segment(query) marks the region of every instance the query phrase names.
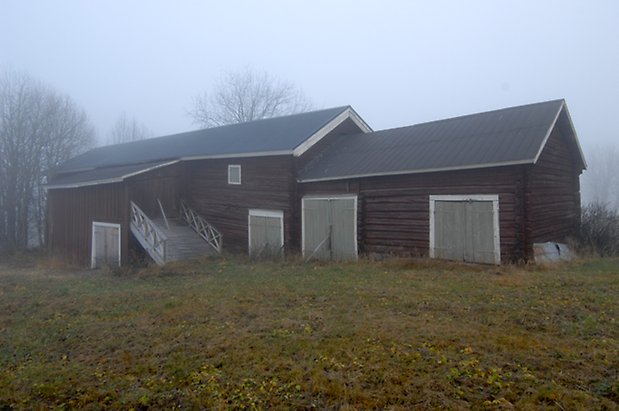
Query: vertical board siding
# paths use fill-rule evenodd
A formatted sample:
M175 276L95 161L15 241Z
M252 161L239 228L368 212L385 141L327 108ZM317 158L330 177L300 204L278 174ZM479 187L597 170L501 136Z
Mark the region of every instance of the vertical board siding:
M223 234L223 246L225 250L244 252L248 252L248 215L249 209L279 210L284 212L284 234L285 248L289 247L292 236L293 201L295 185L292 156L269 156L265 157L197 160L187 164L187 172L192 181L188 189L188 201L192 207ZM242 181L240 185L228 184L228 164L241 164Z
M527 211L527 229L528 247L531 251L533 242L564 241L573 234L580 217L580 197L579 176L581 171L575 160L576 154L567 142L567 136L563 135L558 127L552 132L536 164L529 168L527 174L527 182L525 195Z
M501 257L503 261L517 260L525 254L523 233L524 213L519 198L523 188L523 174L519 166L486 169L366 178L343 181L304 183L300 184L299 196L309 195L353 193L359 195L358 212L358 239L361 251L368 253L412 255L427 255L429 250L429 195L499 194L499 220L501 239Z
M48 247L53 256L57 257L69 262L81 265L89 265L91 256L92 225L93 221L121 224L121 258L125 263L128 253L128 203L124 183L113 183L72 189L58 189L50 190L48 194L49 209L48 228Z
M183 164L176 164L132 177L124 182L96 185L70 189L51 189L48 194L48 247L53 255L75 264L90 265L92 222L95 221L121 224L121 244L122 262L126 262L129 255L131 235L129 225L129 201L134 201L152 218L160 217L160 212L156 200L160 198L167 213L175 214L179 198L183 195Z

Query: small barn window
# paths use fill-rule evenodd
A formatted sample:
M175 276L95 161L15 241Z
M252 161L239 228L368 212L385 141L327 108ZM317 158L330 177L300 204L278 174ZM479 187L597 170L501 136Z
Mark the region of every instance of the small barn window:
M241 166L239 165L228 165L228 184L241 184Z

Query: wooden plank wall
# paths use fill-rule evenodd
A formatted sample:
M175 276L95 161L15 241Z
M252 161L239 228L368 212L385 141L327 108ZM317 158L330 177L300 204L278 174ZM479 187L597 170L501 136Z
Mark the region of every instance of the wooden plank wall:
M147 173L137 175L128 179L126 183L128 190L129 199L137 204L151 219L161 217L161 213L157 202L157 198L161 201L167 217L171 217L178 216L178 210L180 201L186 194L185 163L177 163L169 166L153 170Z
M128 241L129 237L127 196L123 183L113 183L72 189L58 189L48 190L48 247L52 255L72 263L86 266L90 265L91 249L92 221L115 223L121 224L122 245L121 250L123 263L127 261L128 253Z
M284 225L285 247L289 248L293 237L292 222L296 215L293 202L296 184L293 173L293 156L266 156L264 157L198 160L187 163L187 174L191 180L188 190L188 203L224 235L223 246L224 250L247 253L248 243L248 212L250 208L273 210L282 210L284 214ZM242 185L228 185L228 164L241 164Z
M574 233L580 218L580 191L579 176L581 172L574 149L567 140L567 136L563 135L558 127L555 127L548 140L536 164L527 170L526 194L527 230L528 247L532 252L532 244L536 242L557 241L564 241Z
M366 178L353 181L341 181L310 183L301 184L299 190L299 199L304 195L334 194L353 193L358 195L358 239L360 252L405 255L427 255L429 248L429 195L465 194L499 194L501 246L502 261L516 260L524 256L524 217L522 204L520 200L523 187L523 174L521 168L516 166L475 170Z
M92 186L70 189L51 189L48 194L48 237L49 249L53 255L75 264L90 265L92 222L96 221L121 224L122 240L122 255L123 263L127 262L130 250L139 246L132 239L129 229L129 200L135 201L147 214L151 218L158 218L161 214L156 199L160 198L168 217L176 215L179 201L185 193L184 165L179 163L130 178L125 182Z

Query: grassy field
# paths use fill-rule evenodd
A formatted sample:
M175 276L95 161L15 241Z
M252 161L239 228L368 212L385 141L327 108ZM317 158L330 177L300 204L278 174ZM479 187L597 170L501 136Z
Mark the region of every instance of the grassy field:
M28 408L152 409L189 408L241 409L279 408L386 409L483 408L619 409L619 260L597 260L550 268L530 267L482 267L414 260L328 264L289 262L254 263L237 259L217 259L125 272L55 269L48 261L0 263L0 410Z

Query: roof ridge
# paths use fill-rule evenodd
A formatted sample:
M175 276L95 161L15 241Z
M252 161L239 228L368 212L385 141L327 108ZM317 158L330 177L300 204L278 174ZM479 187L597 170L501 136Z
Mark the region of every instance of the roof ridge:
M338 106L314 110L287 114L277 116L251 120L228 124L212 127L201 128L184 132L166 135L159 137L166 137L189 133L218 129L236 126L244 124L250 124L258 122L281 119L296 116L298 116L339 109L339 113L350 107L350 104L345 106Z
M543 101L539 102L513 106L485 111L469 114L462 115L451 117L444 119L439 119L421 123L415 124L416 125L430 124L433 123L458 119L463 118L471 117L483 114L497 113L502 111L506 111L515 109L529 107L537 105L548 104L558 102L564 102L564 99L555 99L553 100Z
M325 155L310 162L298 173L298 181L321 181L394 174L451 170L535 163L539 152L544 146L559 116L567 106L564 99L552 100L498 109L377 131L372 133L349 136L333 144Z
M89 151L108 147L135 144L139 144L145 141L153 141L165 138L176 137L202 132L209 130L214 130L237 126L244 124L250 124L265 121L274 120L315 113L339 109L338 114L349 108L353 108L349 105L344 106L338 106L327 108L301 112L259 119L252 120L236 123L227 124L213 127L200 128L176 133L168 134L137 140L105 145L97 147L95 147ZM334 119L337 116L333 116Z
M521 105L512 106L503 108L484 111L474 113L455 116L446 118L427 121L422 122L409 125L401 126L379 130L374 131L373 133L381 133L386 131L390 131L426 125L471 117L478 116L478 115L487 114L527 107L538 105L547 104L558 102L565 102L565 98L560 98L562 99L557 99L532 103Z

